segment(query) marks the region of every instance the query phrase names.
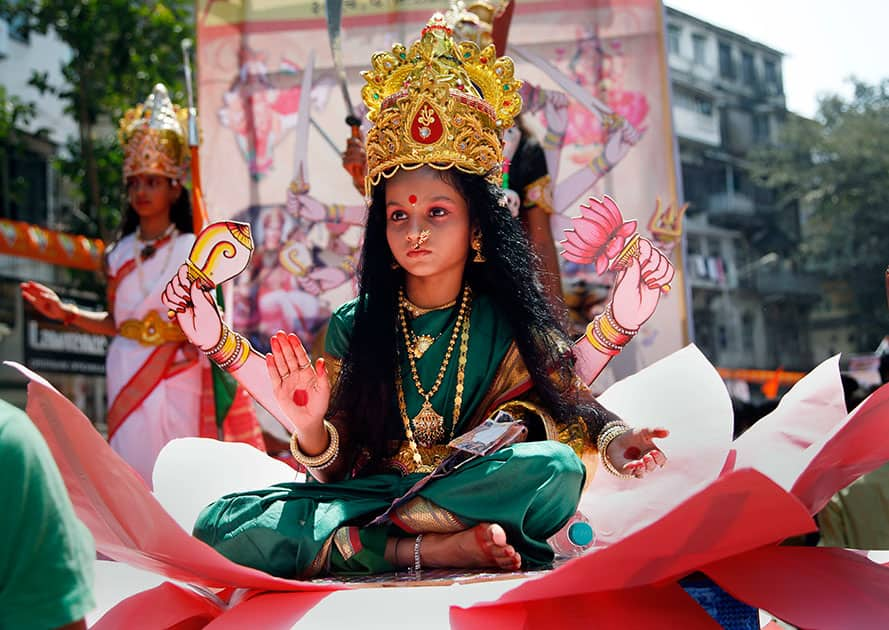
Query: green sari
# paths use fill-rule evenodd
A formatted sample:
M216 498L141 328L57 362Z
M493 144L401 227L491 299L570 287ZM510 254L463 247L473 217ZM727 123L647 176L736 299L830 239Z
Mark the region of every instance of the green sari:
M541 420L540 440L512 445L490 455L471 460L446 477L434 480L422 488L417 497L393 512L391 526L364 526L425 475L412 462L397 402L393 400L386 432L395 453L371 474L333 483L284 483L256 491L228 495L203 510L195 526L194 535L234 561L282 577L309 577L327 572L335 574L369 574L395 570L384 558L387 537L426 533L450 533L464 530L482 522L498 523L506 530L508 542L521 554L525 569L549 564L554 556L546 541L574 514L587 473L574 448L554 440L571 441L578 436L579 426L557 428L534 402L525 369L514 344L512 331L485 295L473 299L462 405L455 424L453 420L458 360L452 356L439 389L430 399L435 410L444 417L445 435L440 444L420 449L426 471L448 453L447 441L480 423L498 407L513 406L510 411L527 419L529 413ZM428 390L440 369L456 319L456 306L423 314L409 323L416 335L428 335L436 340L416 363L421 384ZM356 299L337 310L330 321L325 350L335 359L343 356L350 342ZM413 417L424 403L412 380L403 338L400 350L403 388L408 416Z

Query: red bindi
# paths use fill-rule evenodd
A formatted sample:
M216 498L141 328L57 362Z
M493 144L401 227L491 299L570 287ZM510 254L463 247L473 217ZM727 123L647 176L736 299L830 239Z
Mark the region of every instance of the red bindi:
M293 393L292 398L293 402L298 406L306 406L308 399L308 394L306 390L302 389L296 389Z
M411 194L408 199L411 205L415 205L417 201L417 196L413 194Z

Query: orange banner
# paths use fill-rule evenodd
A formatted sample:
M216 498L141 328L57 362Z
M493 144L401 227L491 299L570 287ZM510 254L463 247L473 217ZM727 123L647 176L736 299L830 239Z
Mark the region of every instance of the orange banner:
M717 371L724 380L740 380L752 383L764 383L775 380L779 385L793 385L805 376L805 372L795 372L780 370L771 370L728 368L717 367Z
M88 270L101 270L105 244L101 240L88 238L84 236L49 230L41 227L23 222L0 219L0 254L33 259L50 264Z

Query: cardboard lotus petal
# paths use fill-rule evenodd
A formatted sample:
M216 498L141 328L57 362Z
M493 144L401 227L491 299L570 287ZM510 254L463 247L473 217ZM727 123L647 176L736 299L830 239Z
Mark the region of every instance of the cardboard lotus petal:
M618 478L608 474L596 474L582 498L580 509L590 517L599 544L610 544L650 524L719 476L731 445L732 435L732 408L725 386L715 369L695 346L690 345L610 387L598 400L631 425L649 423L667 428L671 435L658 443L668 458L667 466L642 480ZM682 380L674 377L682 373Z

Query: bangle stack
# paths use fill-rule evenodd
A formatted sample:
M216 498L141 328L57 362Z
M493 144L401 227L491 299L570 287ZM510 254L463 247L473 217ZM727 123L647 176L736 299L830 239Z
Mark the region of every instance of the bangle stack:
M628 342L635 336L638 331L625 328L619 324L614 317L611 304L609 304L604 313L597 316L587 325L586 336L588 340L594 348L603 354L611 356L617 355Z
M328 421L324 419L324 425L328 433L329 441L328 447L320 454L316 456L310 456L306 455L300 450L298 440L295 432L291 435L290 446L291 452L295 460L307 468L311 468L317 470L321 470L330 466L337 457L339 453L339 437L338 432L334 425Z
M589 167L596 175L600 176L604 175L611 170L611 165L607 161L604 156L601 154L589 163Z
M564 132L560 133L555 132L548 129L545 134L541 143L541 145L544 151L557 149L561 148L564 140L565 134Z
M233 372L243 366L250 354L252 348L249 342L241 335L232 331L223 323L220 339L213 348L204 351L206 355L222 369L229 372Z
M632 474L623 473L615 467L606 454L608 447L614 439L632 429L621 421L612 421L605 425L600 432L596 443L599 456L604 468L610 473L618 477L625 478L633 477Z

